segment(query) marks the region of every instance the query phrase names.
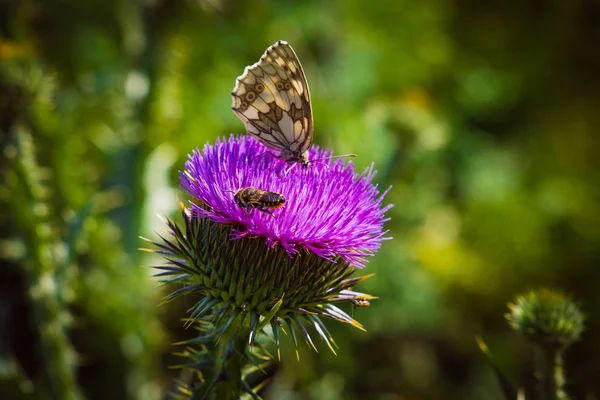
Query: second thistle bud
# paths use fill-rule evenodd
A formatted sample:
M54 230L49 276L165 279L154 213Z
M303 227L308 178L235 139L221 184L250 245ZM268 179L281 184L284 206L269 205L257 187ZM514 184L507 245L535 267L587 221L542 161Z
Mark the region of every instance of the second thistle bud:
M579 339L584 327L584 317L578 306L567 295L546 289L532 291L524 295L518 296L513 303L508 303L509 311L506 315L508 322L514 329L538 344L552 346L565 347Z

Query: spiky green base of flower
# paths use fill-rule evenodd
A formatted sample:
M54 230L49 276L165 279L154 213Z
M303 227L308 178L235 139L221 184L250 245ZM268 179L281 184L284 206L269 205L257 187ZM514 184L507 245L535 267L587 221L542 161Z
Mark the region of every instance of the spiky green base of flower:
M184 231L171 221L166 221L170 238L161 237L162 242L151 242L159 248L151 251L163 255L169 264L156 266L161 272L157 274L164 282L182 284L181 288L167 296L167 301L181 295L196 295L199 299L190 310L190 317L185 324L198 326L202 334L184 343L188 345L200 345L200 351L188 348L186 356L194 367L212 367L205 380L211 389L217 387L220 380L238 379L232 376L231 364L240 353L248 361L258 353L240 349L240 336L249 346L256 346L258 334L267 333L274 338L280 358L280 332L289 333L297 350L299 337L313 349L317 350L309 331L314 331L335 354L335 343L322 321L323 317L346 323L363 330L362 325L334 304L373 300L373 296L353 291L351 287L369 276L352 278L355 268L339 259L330 262L309 252L291 258L281 246L267 250L263 239L247 237L231 240L233 226L213 222L206 218L195 218L182 206L182 215L185 222ZM225 347L215 357L214 344ZM242 375L240 386L246 384Z

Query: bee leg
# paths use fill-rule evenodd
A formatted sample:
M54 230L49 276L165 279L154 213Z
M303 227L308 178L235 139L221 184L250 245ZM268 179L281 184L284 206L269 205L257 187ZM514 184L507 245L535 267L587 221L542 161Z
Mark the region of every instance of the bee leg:
M256 208L260 211L271 215L272 217L277 218L273 213L273 212L266 208Z

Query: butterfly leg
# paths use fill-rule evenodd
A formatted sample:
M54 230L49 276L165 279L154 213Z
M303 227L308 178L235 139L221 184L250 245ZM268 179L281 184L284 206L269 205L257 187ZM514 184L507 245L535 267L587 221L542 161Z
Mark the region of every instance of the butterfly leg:
M296 165L296 163L293 163L290 167L285 170L284 174L287 176L287 175Z
M257 156L260 157L264 155L268 154L275 158L278 158L277 155L274 154L269 151L266 151L262 153Z

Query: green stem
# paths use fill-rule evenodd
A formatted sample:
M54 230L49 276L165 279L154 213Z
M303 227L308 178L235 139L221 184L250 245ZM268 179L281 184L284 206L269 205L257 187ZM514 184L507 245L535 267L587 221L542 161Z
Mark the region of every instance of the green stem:
M219 343L216 350L214 385L211 390L210 394L194 392L192 399L210 399L237 400L241 397L242 391L242 370L245 365L247 360L245 354L248 345L249 331L249 327L245 324L240 327L237 333L227 339L223 338Z
M564 389L565 382L562 357L563 353L563 349L555 346L545 346L535 345L535 373L537 398L541 400L570 400Z
M563 364L563 350L559 350L556 354L555 361L555 372L554 377L556 384L556 396L557 400L569 400L569 396L567 394L564 389L565 381L564 371Z
M240 398L242 390L242 369L245 364L245 355L249 333L247 329L242 329L240 332L229 340L227 344L223 344L225 364L223 369L226 371L226 380L222 386L221 390L217 390L217 398L229 399L236 400ZM226 397L227 394L231 397Z

